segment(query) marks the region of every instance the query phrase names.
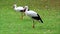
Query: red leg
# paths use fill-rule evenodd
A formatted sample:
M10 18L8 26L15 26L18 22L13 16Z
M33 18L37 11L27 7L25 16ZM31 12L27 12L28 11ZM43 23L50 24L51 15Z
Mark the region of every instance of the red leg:
M34 23L34 19L33 22L33 28L35 28Z
M21 12L21 19L23 19L23 12Z

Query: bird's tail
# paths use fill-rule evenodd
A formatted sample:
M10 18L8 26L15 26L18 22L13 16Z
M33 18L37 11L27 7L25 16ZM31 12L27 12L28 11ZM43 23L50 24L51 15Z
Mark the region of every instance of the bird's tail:
M40 20L43 24L43 22L40 16L37 14L39 19L39 22Z
M42 19L40 18L39 22L40 21L43 23Z

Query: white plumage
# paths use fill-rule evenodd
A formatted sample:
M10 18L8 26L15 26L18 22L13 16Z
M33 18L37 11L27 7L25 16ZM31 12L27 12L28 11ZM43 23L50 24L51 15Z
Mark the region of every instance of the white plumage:
M13 10L20 11L25 9L21 6L17 7L17 5L15 3L13 7L15 9Z
M16 4L15 3L13 7L15 11L20 12L21 12L21 19L23 19L24 11L24 7L20 6L18 8Z
M37 17L37 13L31 10L28 11L28 6L25 6L26 11L25 12L26 15L32 17Z
M37 17L38 16L37 13L31 10L27 11L26 10L25 14L31 17Z
M34 11L30 10L28 12L28 6L25 6L25 13L28 17L29 16L34 19L40 21L43 23L43 22L39 15ZM34 20L33 21L33 29L34 27Z

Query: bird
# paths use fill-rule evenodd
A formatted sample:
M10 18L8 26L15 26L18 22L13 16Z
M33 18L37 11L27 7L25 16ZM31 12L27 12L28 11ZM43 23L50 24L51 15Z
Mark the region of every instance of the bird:
M36 11L30 10L28 12L28 6L23 7L25 8L25 13L24 11L25 14L33 19L33 29L35 27L34 24L34 20L36 20L40 22L40 20L42 24L43 22L41 18L38 13L34 12Z
M23 19L24 11L24 7L20 6L17 7L16 3L15 5L14 3L13 7L15 11L20 12L21 12L21 19Z

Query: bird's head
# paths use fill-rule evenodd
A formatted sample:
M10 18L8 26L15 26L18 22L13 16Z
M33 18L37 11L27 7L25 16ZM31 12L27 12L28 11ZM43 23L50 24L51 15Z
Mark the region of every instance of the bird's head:
M28 10L28 6L25 6L24 9L25 11Z
M26 9L29 7L27 6L23 7Z
M14 9L16 6L16 4L14 4L13 7Z

